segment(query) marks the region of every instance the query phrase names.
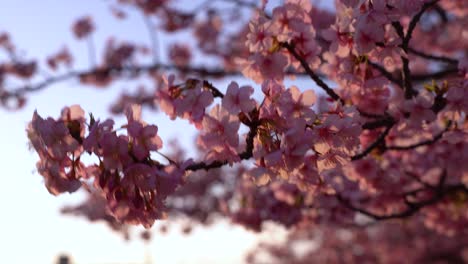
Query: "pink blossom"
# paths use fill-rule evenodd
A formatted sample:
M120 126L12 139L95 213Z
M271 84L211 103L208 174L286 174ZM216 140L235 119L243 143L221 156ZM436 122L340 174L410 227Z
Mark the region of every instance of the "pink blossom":
M173 61L175 65L182 66L187 66L190 62L192 55L190 48L188 45L180 44L173 44L170 48L169 54L169 58Z
M198 44L201 49L207 52L212 52L218 41L218 37L219 37L222 24L221 18L217 15L212 14L208 17L206 21L199 22L195 24L194 29L194 34L198 41Z
M202 90L200 84L193 88L185 88L185 89L180 97L176 98L175 103L175 109L178 116L188 119L194 122L198 122L202 120L205 114L205 108L213 102L213 96L210 91Z
M243 75L254 80L255 82L260 83L267 79L269 80L282 81L284 77L284 71L288 63L287 57L280 53L274 53L268 56L257 53L250 57L248 61L246 62L242 71Z
M28 136L33 146L39 154L41 158L51 158L59 161L65 159L71 153L80 153L79 144L75 138L73 138L64 122L56 121L51 118L43 119L35 110L32 121L27 127Z
M62 193L67 192L71 193L77 191L82 185L77 176L73 175L73 173L66 173L65 170L64 164L61 162L48 159L44 159L39 161L36 165L39 173L44 177L46 187L49 192L54 195L58 195Z
M38 69L38 66L36 61L19 62L16 61L14 62L2 65L3 67L2 71L13 75L18 78L27 79L31 78L35 74Z
M468 57L463 57L465 58L460 59L458 66L458 68L462 76L464 76L465 80L465 83L468 76Z
M413 99L404 103L404 110L410 114L410 120L411 124L417 125L423 122L429 122L433 121L436 117L434 113L431 108L432 106L432 100L431 95L426 93L424 94L422 93Z
M93 152L99 155L102 153L101 150L100 143L103 139L105 137L109 134L113 133L113 129L114 121L109 119L108 119L101 123L98 119L89 129L89 132L87 137L85 138L83 142L83 146L84 150L89 152Z
M340 57L343 58L349 55L349 54L352 49L354 41L349 32L345 32L336 25L332 25L329 29L322 31L322 35L326 40L330 41L330 49L329 47L330 52L335 54Z
M158 127L154 125L148 125L144 122L141 121L141 106L137 105L133 105L127 109L126 113L128 122L127 129L132 145L131 148L133 153L138 160L142 161L150 155L150 151L156 151L162 147L162 142L161 138L157 135Z
M138 6L145 14L153 14L165 7L168 0L137 0L139 1L134 1L134 4Z
M390 97L390 90L388 86L388 81L384 78L380 77L366 80L360 88L355 93L351 95L353 102L362 110L368 113L381 114L387 109L389 103Z
M105 48L104 56L103 61L104 65L108 67L121 67L126 64L130 64L135 54L136 48L134 44L124 42L120 43L116 42L112 37L107 42Z
M257 16L257 18L252 20L249 24L250 31L247 35L247 39L246 44L250 51L251 52L259 52L268 51L273 45L273 34L270 30L271 22L265 18L261 16Z
M315 140L314 135L310 130L306 130L304 122L303 126L296 124L296 126L288 130L283 136L281 140L281 148L283 156L284 164L287 170L292 170L298 167L303 164L306 153L311 150Z
M59 64L62 64L68 67L68 68L71 67L73 60L72 56L69 51L66 47L63 47L62 49L55 54L52 55L47 58L47 63L49 67L53 70L57 70Z
M222 100L222 107L232 114L238 114L240 110L241 112L248 113L254 109L256 105L255 100L250 98L254 91L251 86L243 86L239 88L238 84L235 82L231 82L228 87L225 95Z
M108 170L121 170L125 167L131 162L131 158L129 154L129 142L127 137L123 136L117 136L115 132L111 133L106 133L105 137L102 138L99 143L101 147L103 163L104 167Z
M397 15L397 18L403 14L408 15L412 15L421 9L422 5L424 4L425 0L416 0L412 1L398 0L391 0L387 3L394 8L391 11L393 12L391 13Z
M294 31L291 42L293 43L295 48L298 53L309 65L312 69L316 69L320 64L320 60L318 56L321 50L315 39L315 31L313 27L309 24L302 22L292 21L290 27ZM302 67L297 60L292 60L294 61L293 65L298 69L302 69Z
M295 86L291 86L286 92L280 95L278 102L278 111L280 115L284 118L291 117L300 118L304 118L308 122L313 122L315 119L315 113L311 108L316 100L316 96L313 90L307 90L302 92Z
M174 83L175 79L175 75L169 75L168 77L164 76L164 86L156 91L156 97L158 101L160 107L173 121L176 117L175 104L175 100L180 90Z
M157 184L156 188L157 194L160 199L163 199L175 192L176 188L180 186L184 182L183 177L185 174L185 170L189 165L193 163L190 159L179 164L173 164L164 166L164 168L156 171L157 179Z
M384 41L384 30L383 26L375 21L369 21L368 18L363 17L358 20L356 27L356 31L354 34L354 41L356 49L359 54L364 54L369 52L375 48L375 43Z
M140 163L136 163L126 168L123 172L124 176L121 181L121 186L126 189L137 188L143 192L147 192L152 191L156 188L157 182L156 169L144 164Z
M310 11L311 7L310 3L306 4L306 1L289 1L289 3L287 3L283 6L276 7L273 11L272 20L273 31L278 41L283 42L289 42L291 38L294 34L294 29L292 25L294 23L305 23L310 25L310 18L307 13ZM305 6L299 6L299 2L303 2ZM292 3L294 2L298 2L298 3Z
M247 175L252 178L252 179L258 186L262 186L268 184L273 177L274 175L274 173L264 167L254 167L254 168L250 170L245 174Z
M447 103L447 110L451 111L453 113L457 112L456 113L460 114L463 112L468 115L468 82L465 81L464 85L462 82L455 83L459 85L455 85L449 88L446 95Z
M236 116L232 115L220 105L216 105L211 111L210 114L204 117L202 123L202 133L198 138L197 142L205 149L208 150L207 159L211 161L218 159L226 159L231 163L239 160L237 152L239 144L238 132L240 125L239 119Z
M86 37L94 31L95 27L93 23L92 19L90 16L86 16L77 20L74 24L72 28L74 34L76 38L81 39Z
M206 1L194 10L178 7L176 1L158 0L117 0L118 4L136 7L145 14L149 26L156 25L169 33L183 30L195 37L169 47L170 66L147 57L152 54L147 45L109 40L102 51L102 61L92 67L58 75L40 76L38 61L27 59L6 33L0 33L0 48L6 53L0 65L0 102L6 106L15 100L20 106L28 93L71 78L78 78L81 83L107 86L122 78L150 78L156 89L153 95L139 89L134 96L125 95L116 109L126 114L126 121L115 128L113 119L96 120L91 114L88 119L79 105L64 108L58 118L42 118L36 111L27 127L27 133L32 147L39 155L37 170L52 195L76 191L81 187L96 197L85 202L98 204L73 210L118 227L136 224L149 228L158 219L183 216L191 220L184 228L188 233L194 223L209 224L215 217L224 217L257 231L269 220L294 230L287 235L287 245L266 247L272 263L399 263L402 259L409 263L424 263L434 261L462 263L467 260L466 251L468 164L467 80L466 1L392 0L336 0L333 12L321 8L325 1L289 0L278 3L236 1L223 7L215 1ZM141 116L141 106L131 105L124 107L129 101L160 108L171 119L182 118L200 132L196 140L196 162L185 158L186 151L177 144L169 144L168 152L161 153L162 141L158 134L160 125L146 123ZM73 25L74 35L81 39L89 37L95 26L88 16ZM233 81L223 88L219 81L240 72L258 84L242 86ZM47 59L52 70L60 63L69 64L70 56L64 50ZM298 252L297 239L314 244ZM261 87L260 99L254 98L254 90ZM161 72L168 70L176 74L162 77ZM411 85L414 93L404 95ZM198 62L191 61L192 51ZM436 233L452 236L450 240ZM244 8L252 4L250 13ZM398 221L382 221L394 218Z
M165 86L156 92L156 96L161 108L171 119L175 119L176 116L187 119L193 122L197 123L201 121L205 114L205 108L213 102L213 96L211 92L203 89L201 82L198 82L193 86L186 84L186 86L180 85L174 85L175 76L171 75L165 80Z
M358 136L361 132L360 121L354 108L346 108L344 109L338 109L337 113L333 114L326 114L323 118L320 124L313 128L314 133L316 133L317 140L315 142L314 149L318 151L318 153L328 153L331 149L335 150L334 154L339 153L335 151L353 152L359 144Z

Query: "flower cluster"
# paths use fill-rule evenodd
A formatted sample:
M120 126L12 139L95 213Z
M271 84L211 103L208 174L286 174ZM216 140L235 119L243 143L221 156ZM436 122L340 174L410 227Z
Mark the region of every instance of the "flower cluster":
M143 91L120 98L115 111L125 113L127 122L116 129L113 120L97 121L92 115L87 120L80 106L65 107L59 119L42 118L36 111L27 129L28 136L40 159L37 166L50 193L73 192L84 186L106 214L99 215L91 208L84 206L74 210L116 223L141 224L146 227L167 215L184 215L206 224L213 215L228 217L234 222L259 231L265 221L273 221L288 227L324 227L318 248L328 248L331 255L318 262L333 262L343 240L354 241L356 247L346 256L350 263L372 262L393 263L377 252L389 252L389 245L397 240L388 230L407 228L389 223L375 230L339 232L340 228L373 224L392 219L409 218L408 233L395 233L402 237L414 234L420 247L415 253L399 246L398 252L414 262L425 262L423 240L450 236L462 244L467 231L468 175L468 77L467 6L464 1L432 0L337 0L334 11L320 9L305 0L288 0L283 4L274 6L266 1L254 9L246 21L238 8L253 8L248 2L236 1L227 5L231 16L227 18L214 6L201 15L176 9L166 1L125 1L121 3L136 6L153 19L160 15L161 29L169 33L181 30L192 31L194 45L176 44L169 47L169 64L159 63L141 65L135 53L139 46L130 42L108 41L101 65L93 70L69 74L87 84L104 87L121 78L148 73L154 82L154 92ZM163 144L156 125L148 124L141 119L141 108L135 102L162 110L171 120L185 119L198 131L196 141L198 156L188 160L182 147L171 146L173 153L160 153ZM37 63L25 60L0 63L0 84L6 78L29 79L36 74ZM86 37L95 28L88 17L75 23L74 31L78 38ZM66 49L48 58L52 70L60 63L67 65L72 61ZM0 86L0 98L3 105L8 99L19 98L33 88L11 91ZM243 84L244 80L230 81L223 86L208 79L241 74L257 84ZM8 35L0 35L0 48L11 53L15 51ZM192 65L200 54L213 59L209 64ZM385 239L378 249L364 253L357 246L367 247ZM290 263L302 263L288 252L282 252ZM37 90L57 80L53 79L40 84ZM233 21L240 24L238 28L226 28ZM172 74L164 75L158 70L172 70ZM154 159L159 153L165 162Z
M76 192L81 186L87 189L94 188L94 192L105 198L107 208L114 218L123 223L141 224L147 227L151 226L155 219L164 218L164 209L163 200L182 183L185 164L178 165L172 164L164 166L151 159L151 152L155 152L162 147L162 141L157 134L158 130L157 126L147 124L141 120L141 109L137 105L127 109L127 124L121 127L126 129L126 134L118 134L114 127L114 122L109 119L103 122L96 120L91 116L90 123L86 123L84 112L79 106L75 105L63 109L61 117L57 119L44 119L35 111L32 122L28 125L27 133L33 147L41 157L37 165L38 171L44 178L46 186L50 193L56 195L66 192ZM83 162L87 155L93 155L97 157L98 162L90 164Z

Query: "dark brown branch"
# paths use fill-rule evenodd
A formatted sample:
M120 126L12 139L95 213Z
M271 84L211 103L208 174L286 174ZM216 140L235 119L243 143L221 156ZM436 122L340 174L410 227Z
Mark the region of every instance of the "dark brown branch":
M366 112L360 109L357 109L361 116L368 118L378 119L385 118L386 116L378 114L374 114L372 113Z
M403 64L402 77L402 81L404 86L405 96L406 99L411 99L415 94L416 96L416 91L414 91L411 78L411 72L409 66L409 60L405 57L401 57Z
M425 52L419 51L411 47L408 47L408 51L413 54L425 59L437 61L446 63L451 64L458 65L458 60L443 56L439 56L423 53Z
M409 24L406 35L403 40L402 46L407 48L409 44L409 42L412 36L412 34L417 24L424 13L427 10L439 2L439 0L433 0L433 1L425 3L422 7L420 11L413 17Z
M167 64L157 63L156 64L146 65L130 66L98 68L82 71L71 71L62 75L48 78L35 84L27 85L11 90L7 96L14 96L21 95L26 93L39 91L51 85L71 79L76 78L90 76L97 74L103 74L111 76L117 76L123 74L127 74L131 75L159 70L176 71L186 74L191 74L203 77L208 77L219 78L227 76L237 76L242 74L236 71L227 71L217 68L193 67L188 66L182 67Z
M362 126L363 129L371 130L382 127L392 126L395 122L395 120L390 115L386 115L388 116L385 116L376 120L364 123Z
M407 48L412 35L412 34L417 24L424 13L427 10L436 4L439 0L433 0L433 1L425 3L422 7L420 11L417 13L415 15L410 22L408 26L407 32L406 36L401 40L403 40L403 44L401 45L405 45Z
M437 4L438 5L434 5L434 11L438 14L441 19L443 23L447 23L449 21L447 13L441 6Z
M406 171L405 170L405 174L409 176L417 182L423 185L425 188L430 189L436 189L437 187L430 184L422 180L419 176L412 172ZM413 195L411 194L416 192L415 191L411 191L413 192L406 193L406 195Z
M416 82L424 82L430 80L436 80L440 79L445 78L451 75L456 74L458 73L458 69L454 67L453 68L449 68L441 70L436 72L424 74L416 74L412 75L412 80Z
M192 66L178 66L169 64L155 63L156 64L130 66L112 67L93 68L93 69L78 71L70 71L64 74L52 77L46 78L43 80L34 84L29 84L15 88L9 89L9 91L2 93L0 99L4 100L13 97L21 96L27 93L36 92L44 89L54 84L77 78L96 75L102 75L112 77L119 77L122 75L126 74L133 77L135 74L148 73L159 70L179 72L188 75L194 75L201 78L205 77L218 78L234 76L242 76L242 73L238 71L228 71L221 68L196 67ZM306 73L300 73L293 71L287 71L286 74L293 74L297 75L308 76Z
M387 146L386 148L387 150L402 151L414 149L419 147L433 144L442 138L443 134L450 128L451 123L450 121L446 128L442 131L440 132L431 139L422 141L417 143L405 146Z
M401 71L401 84L404 91L405 96L406 100L412 98L415 93L415 92L412 85L411 76L411 72L409 68L409 61L407 57L405 56L401 56L403 67ZM408 53L408 46L409 38L407 39L404 34L404 30L402 25L398 22L393 22L392 25L401 39L402 39L402 42L401 47L406 54Z
M213 84L205 80L203 82L203 86L209 89L215 98L216 97L223 98L224 96L224 94L220 92L220 90L216 88Z
M358 160L363 158L368 155L371 151L385 143L385 137L387 136L394 124L394 122L386 126L385 130L380 134L378 138L363 151L362 152L351 157L351 160Z
M412 18L409 24L406 35L404 34L404 30L402 26L399 22L393 22L392 24L402 41L401 47L407 55L409 51L409 43L411 39L414 30L417 24L425 11L438 2L438 0L435 0L424 4L420 11ZM400 56L403 64L402 75L402 81L406 99L410 99L418 93L413 88L411 72L409 66L409 59L405 56Z
M391 73L386 70L385 68L378 64L370 61L368 61L368 64L372 66L373 68L377 70L385 77L390 81L398 86L402 86L402 82Z
M340 98L338 94L337 94L312 70L307 62L301 56L296 50L293 45L294 44L284 43L284 42L280 44L285 48L292 54L295 59L299 61L301 65L312 80L321 88L334 100L340 102L341 104L345 104L342 98Z
M411 74L411 80L416 83L426 82L426 81L443 79L451 76L458 73L457 67L448 67L450 68L443 69L436 72L420 74ZM394 76L392 73L388 72L385 68L378 64L370 61L368 63L375 69L378 71L386 78L394 84L400 87L403 87L402 79Z
M439 202L447 195L451 193L460 192L464 192L468 194L468 188L461 184L459 185L455 185L444 187L446 188L440 187L432 197L426 200L418 202L407 202L407 209L400 212L395 213L391 214L380 214L374 213L366 209L358 207L354 205L340 195L336 195L339 202L349 209L353 211L358 212L371 218L375 220L384 220L404 218L409 217L413 215L418 212L421 208L435 204Z
M374 148L381 147L382 151L392 150L397 151L402 151L414 149L419 147L433 144L442 138L443 134L448 131L452 123L451 121L448 122L446 128L442 131L429 140L425 140L417 143L405 146L385 146L385 138L388 134L390 129L392 128L396 121L390 116L388 116L379 120L368 122L363 125L362 128L372 130L381 127L385 126L386 127L385 131L380 134L378 138L361 153L351 157L351 160L357 160L361 159L370 153Z

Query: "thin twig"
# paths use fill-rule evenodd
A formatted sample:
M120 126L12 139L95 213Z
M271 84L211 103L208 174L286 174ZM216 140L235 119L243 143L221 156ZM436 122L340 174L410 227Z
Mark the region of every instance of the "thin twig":
M158 62L158 58L160 58L161 53L159 47L158 43L159 44L157 36L157 31L156 33L155 27L152 23L149 17L144 14L143 15L143 19L148 31L150 38L152 48L151 48L153 59L153 63L157 64L156 63Z
M289 51L293 56L296 60L298 60L305 71L315 83L327 93L332 99L341 103L342 104L344 104L344 100L337 94L312 70L307 62L299 54L294 47L293 44L290 44L284 42L280 44Z
M386 148L387 150L402 151L414 149L419 147L433 144L442 138L443 134L450 129L451 122L449 121L446 127L443 131L440 132L431 139L422 141L417 143L405 146L387 146Z
M425 52L419 51L411 47L408 47L408 51L420 57L430 60L438 61L450 64L458 65L458 60L443 56L439 56L423 53Z
M402 86L402 81L394 77L393 74L389 72L382 66L376 63L369 61L368 60L368 64L372 66L373 68L377 70L385 77L390 81L395 84L399 86Z
M405 171L405 174L409 176L416 181L421 184L425 187L429 189L436 189L437 187L430 184L421 179L419 176L414 173L407 171Z
M391 124L386 126L385 130L381 133L375 141L364 150L362 152L351 157L352 162L353 161L361 159L368 155L371 151L385 143L385 138L388 134L393 126L394 123Z
M413 215L418 212L421 208L435 204L439 202L447 195L451 193L460 192L464 192L468 194L468 188L461 184L459 185L454 185L445 187L440 187L438 191L432 197L427 200L422 201L418 202L407 203L408 208L400 212L389 214L379 214L375 213L363 208L354 205L349 201L340 195L336 195L337 200L350 210L358 212L371 218L375 220L384 220L404 218L409 217Z
M112 77L125 77L123 76L118 76L126 74L133 77L137 74L152 72L157 70L174 71L188 75L194 75L201 78L206 77L215 78L219 78L233 76L243 76L241 72L233 70L227 70L220 68L209 68L201 66L200 67L192 66L179 66L171 64L157 63L153 64L128 66L115 66L94 68L87 70L80 70L70 71L61 75L50 77L36 83L23 85L15 88L11 88L0 94L0 99L5 100L9 98L13 98L19 96L32 92L36 92L44 89L57 83L63 82L71 79L89 76L97 74L108 75ZM309 76L305 73L292 71L287 71L287 74L292 74L304 76Z
M211 83L205 80L203 82L203 86L209 89L215 98L216 97L223 98L224 96L224 94L220 92L221 91L217 88Z
M452 67L450 68L444 69L436 72L424 74L416 74L412 75L412 80L416 82L424 82L430 80L436 80L445 78L451 75L456 74L458 73L458 69L456 67Z
M392 25L401 39L402 39L401 47L407 55L409 51L409 43L411 39L414 30L417 24L425 11L438 2L438 0L435 0L424 4L420 11L412 18L409 24L407 31L405 36L403 26L398 22L393 22ZM402 73L402 80L405 96L406 99L410 99L418 93L413 88L411 72L409 65L409 59L405 56L401 56L403 66Z

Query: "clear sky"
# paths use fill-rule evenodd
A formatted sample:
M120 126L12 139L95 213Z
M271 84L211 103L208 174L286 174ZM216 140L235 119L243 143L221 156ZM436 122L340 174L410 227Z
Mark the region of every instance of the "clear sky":
M41 92L31 96L25 108L17 112L9 112L0 108L0 147L0 209L0 263L18 264L35 263L54 263L57 255L62 252L71 254L76 264L135 263L143 263L148 253L155 263L238 263L242 260L245 250L254 246L256 240L253 234L222 224L208 230L196 229L193 236L181 236L177 230L165 236L156 235L150 245L146 246L139 241L126 242L119 236L113 233L103 224L91 224L85 220L61 215L58 210L63 204L77 203L82 199L82 195L63 195L57 198L49 194L43 185L43 179L35 172L36 154L28 150L25 128L36 108L42 116L58 116L63 105L81 104L84 109L103 119L109 116L108 105L123 87L119 86L104 90L80 86L75 80L55 85ZM107 9L109 1L83 0L78 1L50 0L2 0L0 4L0 31L8 31L25 57L43 56L56 51L66 43L77 56L75 60L78 67L85 68L88 62L86 43L75 41L70 31L70 25L77 17L88 14L94 16L98 29L95 39L96 43L104 43L107 36L116 35L132 40L148 41L148 36L141 17L132 13L128 21L119 23L111 18ZM146 120L159 124L162 138L178 137L189 143L192 134L179 135L173 128L178 125L178 132L183 123L171 124L161 121L160 117L149 113L145 113Z

